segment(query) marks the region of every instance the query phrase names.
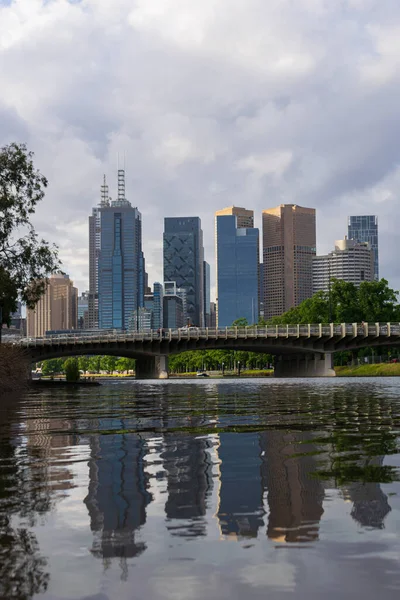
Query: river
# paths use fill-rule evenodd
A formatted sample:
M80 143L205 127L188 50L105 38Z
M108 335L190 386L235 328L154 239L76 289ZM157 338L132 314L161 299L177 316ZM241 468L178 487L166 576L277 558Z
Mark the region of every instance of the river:
M400 598L400 486L399 481L400 379L373 379L148 381L109 382L97 388L36 390L19 398L0 398L0 598L59 600L175 600L342 599L387 600Z

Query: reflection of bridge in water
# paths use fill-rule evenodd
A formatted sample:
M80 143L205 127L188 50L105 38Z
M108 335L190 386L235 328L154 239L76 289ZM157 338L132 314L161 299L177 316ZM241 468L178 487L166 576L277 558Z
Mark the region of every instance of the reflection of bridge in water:
M21 340L20 345L26 349L33 361L77 355L112 355L136 358L137 378L168 378L168 356L190 350L209 350L213 349L240 350L272 354L278 357L274 374L279 377L307 377L334 376L332 365L333 353L340 350L355 350L368 346L391 345L400 343L400 323L372 324L343 324L278 325L274 326L214 329L163 330L139 332L118 332L112 333L99 331L94 334L68 334Z

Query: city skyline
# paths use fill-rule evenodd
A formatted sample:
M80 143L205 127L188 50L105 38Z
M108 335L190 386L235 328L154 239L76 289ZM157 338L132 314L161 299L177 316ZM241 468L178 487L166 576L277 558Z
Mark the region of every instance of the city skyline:
M6 67L0 76L4 93L0 103L0 146L12 141L25 142L35 153L35 165L50 179L47 194L34 219L39 235L59 244L65 271L71 274L79 290L86 289L88 279L86 218L98 200L98 186L104 172L115 173L124 159L130 200L142 212L144 249L151 281L162 281L162 249L158 246L163 226L158 214L177 216L198 215L202 221L207 261L214 264L213 227L215 210L228 205L249 206L256 212L255 227L261 228L259 215L263 209L283 202L315 207L318 213L317 232L318 254L329 253L333 241L344 237L346 216L379 214L381 276L389 280L395 289L400 288L400 268L391 256L397 238L399 162L397 106L395 100L399 83L395 45L393 31L400 19L400 5L375 0L339 3L298 2L251 0L208 2L199 5L166 0L153 12L143 0L136 2L101 0L69 3L58 0L44 3L21 0L12 3L0 1L0 18L3 25L0 49ZM69 32L67 40L56 35L61 28Z

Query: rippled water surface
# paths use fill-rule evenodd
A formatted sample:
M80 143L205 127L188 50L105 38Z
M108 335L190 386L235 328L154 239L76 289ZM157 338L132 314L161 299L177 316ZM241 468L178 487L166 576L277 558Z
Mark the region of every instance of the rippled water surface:
M35 391L22 398L0 398L0 598L131 600L273 599L278 598L328 599L333 598L396 599L400 597L400 492L399 477L400 381L396 379L326 380L238 380L146 382L115 382L92 388Z

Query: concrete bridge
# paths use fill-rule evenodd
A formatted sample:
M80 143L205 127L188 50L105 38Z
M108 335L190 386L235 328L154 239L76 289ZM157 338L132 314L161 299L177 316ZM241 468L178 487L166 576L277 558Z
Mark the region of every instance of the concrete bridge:
M29 354L32 361L36 362L47 359L81 355L110 355L136 358L136 378L168 378L168 356L186 351L219 349L228 350L240 350L274 354L277 358L275 369L275 377L311 377L334 376L333 363L333 353L337 351L356 350L368 346L394 345L400 343L400 323L332 324L284 325L261 327L231 327L219 329L206 328L202 329L193 328L176 330L167 329L138 332L118 331L114 333L99 331L83 334L63 334L38 338L24 338L19 343Z

